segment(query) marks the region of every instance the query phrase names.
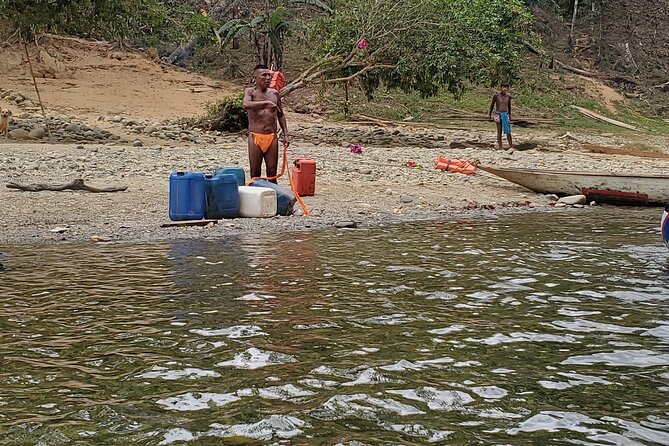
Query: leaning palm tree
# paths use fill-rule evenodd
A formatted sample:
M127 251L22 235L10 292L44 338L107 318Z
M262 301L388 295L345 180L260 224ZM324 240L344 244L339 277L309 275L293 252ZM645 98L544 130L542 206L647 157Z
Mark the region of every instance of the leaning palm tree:
M276 0L273 8L251 18L241 18L229 20L218 29L217 34L221 37L222 46L226 46L235 39L245 34L249 34L253 46L256 52L257 61L278 70L282 70L283 62L283 49L285 37L294 30L307 27L302 21L295 19L300 7L310 7L330 14L333 10L321 0Z

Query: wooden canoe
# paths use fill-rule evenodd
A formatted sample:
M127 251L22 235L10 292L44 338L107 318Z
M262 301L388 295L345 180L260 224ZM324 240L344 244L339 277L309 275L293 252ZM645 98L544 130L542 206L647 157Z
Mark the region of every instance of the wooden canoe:
M482 165L478 165L480 169L539 193L562 195L585 195L589 201L594 201L601 203L635 205L663 205L669 202L669 176L661 175L639 175L616 173L541 170L537 169L504 168Z

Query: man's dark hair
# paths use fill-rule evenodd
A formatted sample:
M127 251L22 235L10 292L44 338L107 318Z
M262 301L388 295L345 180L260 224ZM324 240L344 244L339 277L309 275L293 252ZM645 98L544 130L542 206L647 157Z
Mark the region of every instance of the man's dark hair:
M505 87L510 88L510 87L509 83L505 82L503 83L501 83L501 87Z
M257 65L256 65L253 71L255 72L256 71L260 69L268 69L268 67L264 64L259 64Z

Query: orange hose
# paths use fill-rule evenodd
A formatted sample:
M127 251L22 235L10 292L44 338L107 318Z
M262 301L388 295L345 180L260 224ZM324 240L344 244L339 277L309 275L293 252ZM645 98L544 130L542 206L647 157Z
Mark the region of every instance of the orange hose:
M261 179L269 181L275 180L281 177L286 173L288 161L288 146L284 142L283 161L281 171L278 175L271 177L252 177L251 182L257 179ZM291 190L295 196L297 202L303 210L303 215L306 216L310 215L310 212L306 205L296 191L294 185L291 174L290 173L290 169L288 169L288 177Z

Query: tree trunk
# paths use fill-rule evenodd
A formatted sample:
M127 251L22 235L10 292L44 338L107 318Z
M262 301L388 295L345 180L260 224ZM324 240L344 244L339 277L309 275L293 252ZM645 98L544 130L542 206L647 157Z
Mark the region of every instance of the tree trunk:
M571 24L569 39L569 45L570 51L573 49L574 45L574 31L576 19L577 18L578 6L579 1L578 0L574 0L573 13Z

